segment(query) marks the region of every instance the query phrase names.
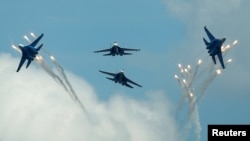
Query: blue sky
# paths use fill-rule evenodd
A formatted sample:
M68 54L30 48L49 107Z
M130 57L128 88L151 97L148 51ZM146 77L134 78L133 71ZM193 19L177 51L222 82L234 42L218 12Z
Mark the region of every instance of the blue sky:
M171 110L173 110L178 103L182 93L182 89L178 85L173 76L178 72L177 64L181 63L185 65L189 64L193 67L199 58L206 58L208 55L201 37L207 37L202 29L205 24L216 37L227 37L226 44L231 44L235 39L239 40L239 44L227 54L233 59L232 64L225 69L220 76L215 79L208 88L204 99L198 104L198 108L202 130L201 140L206 140L206 133L207 124L249 124L250 115L249 108L249 104L250 92L248 80L250 79L249 73L250 64L248 60L250 59L248 45L248 33L250 20L248 15L249 11L247 6L249 2L239 0L204 1L192 0L191 2L168 0L156 0L152 1L146 0L127 1L117 0L101 1L96 0L88 1L74 0L61 2L57 1L34 1L28 0L22 1L7 1L5 0L0 2L0 15L1 21L0 32L0 41L1 45L0 52L10 54L12 59L16 59L9 69L16 75L15 70L19 62L20 55L11 48L11 43L20 44L18 43L27 44L22 36L33 32L37 34L43 33L45 34L42 40L45 49L51 52L66 71L78 79L83 79L87 84L91 86L96 95L97 99L105 103L111 102L116 99L116 95L122 95L122 98L140 103L141 100L150 101L147 94L161 91L169 104ZM98 72L99 69L111 72L117 72L124 69L127 76L144 87L129 89L113 83L105 78L106 76ZM101 49L109 48L111 43L116 41L122 46L130 48L140 48L141 52L135 52L132 56L114 57L104 57L100 54L94 54L93 51ZM22 73L31 71L23 68L18 75L24 75ZM37 65L33 62L30 69L35 69ZM186 113L182 111L182 115L181 119L185 119ZM188 140L192 140L193 136L193 129L191 134ZM180 120L174 120L175 124L180 124ZM52 81L49 77L45 81ZM165 103L161 101L158 103ZM108 113L112 111L107 110Z

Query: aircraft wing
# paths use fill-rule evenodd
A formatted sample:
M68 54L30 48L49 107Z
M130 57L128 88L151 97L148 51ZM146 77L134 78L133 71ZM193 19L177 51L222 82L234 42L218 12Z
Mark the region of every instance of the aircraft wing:
M106 78L112 81L115 81L115 79L107 77Z
M217 55L223 69L225 68L223 59L222 54L222 52L220 51L218 51Z
M140 51L140 49L136 49L126 48L121 48L125 51Z
M117 74L113 73L112 73L99 70L99 72L109 75L114 76Z
M43 36L45 34L41 34L37 39L33 41L30 45L31 46L35 47L40 40Z
M216 63L215 55L212 55L212 59L214 63L215 65Z
M125 82L125 86L129 87L130 88L134 88L132 86L126 83Z
M113 54L109 53L107 54L102 55L104 56L109 56Z
M204 29L206 33L210 40L211 41L215 39L215 38L206 27L205 25Z
M111 50L109 49L103 49L105 50L94 51L94 53L105 52L107 52Z
M123 55L132 55L132 53L123 53Z
M127 78L126 77L127 81L128 82L129 82L137 86L142 87L142 86L138 84Z
M24 54L21 59L18 67L16 72L19 72L20 69L24 63L26 59L24 56Z

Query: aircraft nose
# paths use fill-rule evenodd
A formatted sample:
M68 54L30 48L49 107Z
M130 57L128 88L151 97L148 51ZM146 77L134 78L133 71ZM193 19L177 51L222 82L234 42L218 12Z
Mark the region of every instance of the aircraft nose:
M118 46L118 43L117 42L113 42L113 43L114 46Z
M222 38L222 42L225 42L226 38Z
M23 45L18 45L18 46L21 51L25 48L24 47Z
M18 45L19 48L23 48L25 46L21 44Z

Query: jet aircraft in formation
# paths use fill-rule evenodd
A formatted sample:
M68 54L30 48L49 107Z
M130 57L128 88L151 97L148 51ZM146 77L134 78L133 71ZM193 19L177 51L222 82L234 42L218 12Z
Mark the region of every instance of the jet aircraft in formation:
M209 43L203 36L203 40L214 63L215 65L216 63L215 55L217 55L223 69L225 68L222 55L222 44L225 42L226 38L219 39L215 38L205 26L204 29L210 41ZM43 36L43 34L42 34L30 44L26 46L20 45L18 46L20 49L22 53L22 57L19 64L17 71L18 73L27 58L28 61L26 67L27 68L28 68L30 64L34 59L43 45L43 44L36 48L35 47L40 40ZM122 70L118 73L112 73L99 70L99 72L112 76L114 77L112 78L106 77L106 78L115 82L115 83L119 83L124 86L124 85L130 88L134 88L132 86L128 84L128 82L133 84L139 87L143 87L129 79L124 75L124 71ZM121 55L119 56L126 55L130 55L133 53L128 53L124 51L140 51L140 49L136 49L124 48L120 47L117 42L114 42L112 47L111 48L97 51L94 51L94 53L105 52L110 52L102 56L110 56Z
M140 49L136 49L124 48L120 47L117 42L114 42L112 47L111 48L97 51L94 51L94 53L105 52L109 52L109 53L102 55L105 56L111 56L111 55L113 56L118 55L122 56L123 55L130 55L133 53L128 53L124 51L140 51Z
M41 34L40 36L31 43L28 45L24 46L20 44L18 47L20 48L22 55L19 65L16 71L16 72L20 72L19 71L26 60L27 59L28 61L26 67L27 68L28 68L30 64L34 59L43 45L42 43L39 47L35 48L35 47L40 40L43 36L45 34Z
M112 76L113 76L113 78L105 77L108 79L115 82L116 83L118 82L119 83L124 86L124 85L130 88L134 88L132 86L128 84L128 82L133 84L139 87L143 87L142 86L134 82L126 77L123 70L122 70L118 73L112 73L99 70L99 72Z
M212 59L215 65L216 63L215 55L217 55L223 69L225 68L223 59L222 54L222 49L221 51L222 45L225 42L226 38L218 39L214 37L206 27L205 25L204 29L210 41L209 43L203 36L203 40L205 44L207 49L208 49L208 52L212 58Z

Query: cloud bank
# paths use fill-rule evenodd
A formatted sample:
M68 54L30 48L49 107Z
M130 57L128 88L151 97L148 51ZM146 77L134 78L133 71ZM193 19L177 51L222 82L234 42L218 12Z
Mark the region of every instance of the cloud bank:
M100 101L92 86L91 86L83 79L66 71L79 98L86 108L89 114L89 119L86 115L72 100L62 87L57 83L34 62L28 69L22 68L20 72L16 74L15 70L19 62L19 58L15 58L9 54L0 54L0 74L1 78L0 93L0 140L9 141L53 141L57 140L66 141L78 140L99 141L137 141L141 140L146 141L150 141L155 140L160 141L171 140L173 141L178 140L177 135L177 130L175 121L172 115L172 107L163 91L153 91L146 93L147 98L143 100L138 100L132 99L123 94L115 94L107 101Z

